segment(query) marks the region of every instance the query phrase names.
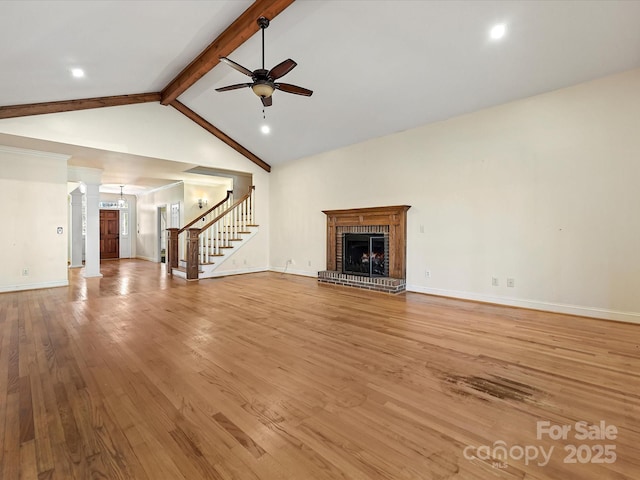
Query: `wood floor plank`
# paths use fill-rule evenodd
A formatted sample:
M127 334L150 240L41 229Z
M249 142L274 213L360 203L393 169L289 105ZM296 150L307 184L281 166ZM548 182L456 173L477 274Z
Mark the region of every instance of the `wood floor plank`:
M40 375L35 371L30 377L31 383L31 390L33 399L34 437L36 452L37 470L40 474L54 469L55 467L51 445L51 440L49 432L49 419Z
M0 294L0 479L148 479L294 480L527 479L636 480L640 475L640 326L407 293L396 296L318 284L315 279L267 272L188 283L165 275L163 266L134 259L102 263L103 278L84 279L79 270L70 270L70 287ZM477 449L497 444L554 449L547 465L512 457L503 463ZM602 443L615 448L615 463L564 463L570 443L590 449ZM616 439L576 440L575 424L581 420L594 427L602 421L617 428ZM539 421L572 428L566 439L536 438Z
M8 351L9 351L7 368L8 366L7 394L13 394L17 392L19 387L19 380L20 376L19 369L19 337L20 321L18 317L16 317L15 321L8 325L10 329Z
M20 435L20 444L30 442L35 439L35 433L33 407L30 378L27 376L19 378L19 413Z
M33 440L21 443L20 450L20 477L25 479L30 478L37 478L38 475L35 442Z
M4 433L3 452L2 463L0 469L2 473L2 479L7 480L19 478L21 465L20 446L19 401L19 393L12 393L6 396L6 407L5 411L6 417Z

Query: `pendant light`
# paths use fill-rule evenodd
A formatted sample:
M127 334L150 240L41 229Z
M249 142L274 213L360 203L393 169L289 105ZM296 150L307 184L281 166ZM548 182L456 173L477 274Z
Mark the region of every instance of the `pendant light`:
M126 201L123 196L123 185L121 185L120 188L120 197L118 200L117 205L118 203L118 208L126 208L127 204Z

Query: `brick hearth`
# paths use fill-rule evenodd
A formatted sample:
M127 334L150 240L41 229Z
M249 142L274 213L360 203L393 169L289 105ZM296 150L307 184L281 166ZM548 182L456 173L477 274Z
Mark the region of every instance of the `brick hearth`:
M318 273L318 282L348 286L392 293L398 293L406 290L406 213L410 206L403 205L399 206L323 211L327 216L327 270ZM388 262L389 277L369 277L342 273L342 238L345 233L373 233L385 235L385 262Z
M345 274L337 271L322 271L318 273L318 281L322 283L353 287L390 293L399 293L405 291L406 287L406 280L386 277L365 277L358 275Z

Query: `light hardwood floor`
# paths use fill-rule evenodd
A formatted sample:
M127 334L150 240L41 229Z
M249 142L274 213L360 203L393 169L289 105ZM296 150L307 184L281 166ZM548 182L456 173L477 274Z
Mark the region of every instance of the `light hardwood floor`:
M0 479L289 479L294 480L425 479L640 479L640 326L473 303L414 294L396 296L318 284L314 279L273 273L263 273L189 283L164 276L159 265L125 260L103 263L104 278L86 280L74 269L70 287L0 295ZM575 422L616 426L616 439L576 440ZM537 438L537 422L573 427L565 439ZM505 461L485 455L502 441L509 451ZM576 447L578 463L565 463L570 444ZM540 455L531 462L519 457L521 450L533 454ZM543 465L540 447L547 453L553 447L548 464ZM579 461L612 459L613 463L583 463Z

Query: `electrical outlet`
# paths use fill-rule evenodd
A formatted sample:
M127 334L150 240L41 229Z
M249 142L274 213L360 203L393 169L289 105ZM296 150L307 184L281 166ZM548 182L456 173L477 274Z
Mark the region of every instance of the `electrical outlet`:
M507 287L514 288L515 286L515 279L513 278L507 278Z
M431 271L429 270L425 270L425 277L427 278L431 278Z
M499 286L499 279L496 277L492 277L492 286Z
M295 265L295 261L292 259L288 259L286 263L290 265Z
M308 265L310 268L311 264L311 260L308 260Z
M22 275L24 276L28 276L29 274L29 269L27 268L23 268L22 271Z

